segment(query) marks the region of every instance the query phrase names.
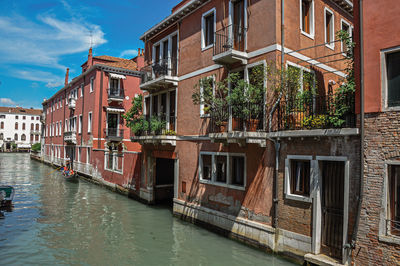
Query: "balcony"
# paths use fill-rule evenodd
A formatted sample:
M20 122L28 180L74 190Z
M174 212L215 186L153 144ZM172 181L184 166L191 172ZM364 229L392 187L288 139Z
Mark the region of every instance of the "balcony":
M124 130L123 129L111 128L105 128L104 131L106 136L106 140L110 141L114 141L119 142L123 140L124 132Z
M164 115L154 116L146 115L142 121L141 130L135 134L131 131L131 142L137 142L141 144L151 144L156 145L161 144L163 145L168 144L176 147L176 116L168 116Z
M108 102L116 102L120 103L123 102L125 95L124 97L124 93L123 89L115 88L109 88L108 90L107 88L108 96Z
M70 98L69 97L68 102L69 109L74 110L75 110L76 104L76 100L74 98Z
M177 69L178 63L177 58L166 58L168 59L163 59L157 62L150 65L146 66L141 69L142 77L140 87L142 90L146 90L150 92L155 92L163 88L177 86L178 84Z
M213 49L213 61L218 64L226 65L230 65L236 63L247 64L248 55L245 50L245 42L247 29L241 26L235 25L230 25L215 32L215 41Z
M30 134L36 135L40 135L41 133L41 131L39 130L30 130Z
M77 143L76 138L76 132L74 131L65 131L64 134L64 141L69 144L75 144Z
M348 135L358 135L358 130L356 127L355 100L354 95L343 95L337 99L332 95L315 96L302 98L294 97L287 97L279 102L269 125L272 133L271 137L278 137L282 136L291 137L333 136Z

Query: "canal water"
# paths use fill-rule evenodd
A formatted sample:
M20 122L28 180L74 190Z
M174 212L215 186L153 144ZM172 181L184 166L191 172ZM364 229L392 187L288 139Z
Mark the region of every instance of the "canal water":
M291 263L278 257L270 255L173 217L171 207L153 207L145 205L91 183L81 180L77 183L71 183L64 180L60 173L48 166L30 159L29 154L0 154L0 183L14 186L16 190L13 211L5 213L5 219L0 219L0 265L292 265Z

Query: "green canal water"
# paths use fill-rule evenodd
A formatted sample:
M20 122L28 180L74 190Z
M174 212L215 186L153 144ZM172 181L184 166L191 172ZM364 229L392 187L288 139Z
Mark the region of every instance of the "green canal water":
M16 190L13 211L5 213L5 219L0 219L0 265L278 265L292 265L290 262L244 245L173 217L171 207L150 207L96 185L81 180L77 183L66 182L59 172L53 172L53 168L32 160L28 154L0 154L0 183L14 186Z

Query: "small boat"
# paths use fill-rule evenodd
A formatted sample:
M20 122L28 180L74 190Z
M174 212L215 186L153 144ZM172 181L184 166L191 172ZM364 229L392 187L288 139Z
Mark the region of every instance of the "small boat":
M78 177L77 173L72 170L70 170L64 171L63 169L63 174L66 180L71 181L77 181Z
M12 206L12 201L14 197L15 191L13 187L11 186L0 186L0 206L3 207L8 207Z

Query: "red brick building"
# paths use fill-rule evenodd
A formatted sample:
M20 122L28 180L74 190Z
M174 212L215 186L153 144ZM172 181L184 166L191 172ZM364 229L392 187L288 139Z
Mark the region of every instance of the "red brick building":
M140 145L131 142L129 138L130 134L121 115L131 107L131 103L136 94L141 93L139 89L140 77L139 69L143 66L143 59L142 52L136 57L130 60L108 56L93 56L90 48L88 59L82 66L82 73L68 82L68 68L65 80L65 86L51 97L43 102L43 112L45 116L44 129L44 160L57 165L63 165L67 157L73 161L73 166L75 170L96 180L134 193L138 185L140 173Z
M400 72L400 29L395 20L400 9L398 1L391 0L383 1L371 1L365 0L355 2L356 41L361 44L356 54L358 85L363 92L364 132L363 144L364 152L364 172L362 186L362 202L357 237L357 243L354 255L354 261L359 265L398 265L400 261L400 142L399 132L400 88L399 82Z
M153 130L131 137L132 141L143 145L140 194L150 202L173 198L173 207L175 215L221 229L232 237L304 260L320 263L324 260L349 262L351 236L357 211L357 194L349 191L358 191L360 166L359 130L356 125L354 101L348 103L349 112L344 123L334 126L328 123L305 124L306 119L328 119L333 116L332 99L346 76L343 43L335 37L338 30L346 30L352 36L352 1L309 0L285 1L284 13L281 9L281 1L217 0L186 0L173 8L170 15L144 33L141 38L145 43L145 65L140 87L145 93L143 112L149 122L152 117L164 122L163 129L157 132ZM257 103L261 108L256 117L237 118L232 105L226 108L225 128L217 127L213 116L201 105L193 105L192 94L201 79L210 78L214 84L227 78L230 73L237 73L247 84L252 82L255 68L260 67L265 70L270 61L286 69L295 68L301 79L311 75L316 91L311 101L295 110L291 107L297 99L281 97L274 101L273 92L267 90L261 102ZM263 80L263 87L268 88L267 80ZM248 123L257 120L255 128ZM236 86L229 83L230 92ZM285 52L281 58L282 46Z

